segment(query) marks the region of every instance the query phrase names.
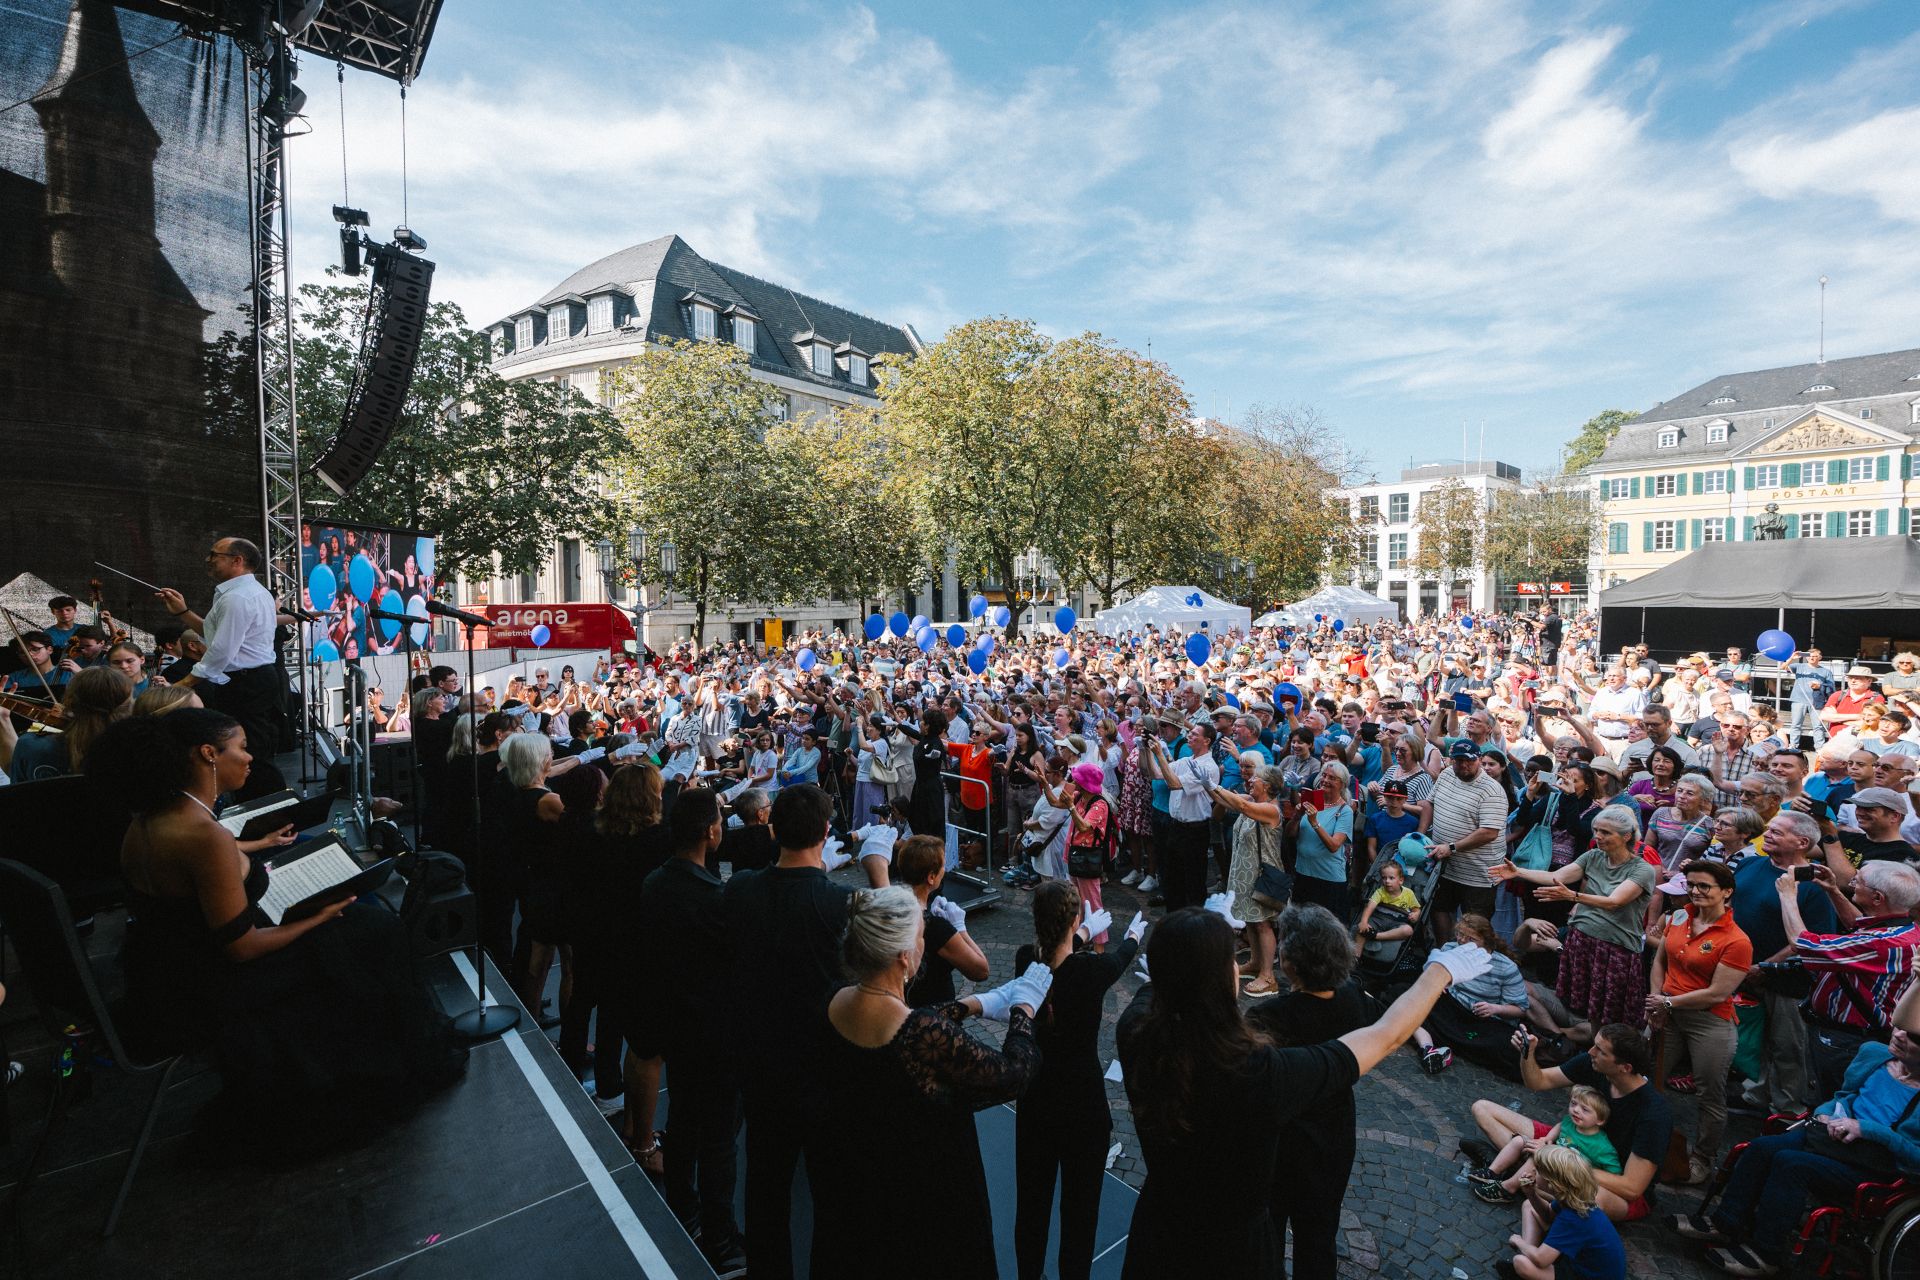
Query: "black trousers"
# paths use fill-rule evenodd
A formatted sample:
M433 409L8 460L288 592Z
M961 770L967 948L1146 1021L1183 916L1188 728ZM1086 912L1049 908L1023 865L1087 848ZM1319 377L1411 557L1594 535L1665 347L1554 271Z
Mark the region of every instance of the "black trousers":
M1270 1209L1276 1232L1284 1245L1284 1233L1290 1227L1293 1240L1292 1280L1335 1280L1337 1272L1337 1236L1342 1205L1353 1162L1353 1138L1349 1134L1344 1161L1334 1154L1325 1159L1288 1158L1286 1151L1276 1163L1270 1194Z
M578 1078L586 1069L589 1038L593 1040L592 1067L597 1098L618 1097L624 1088L621 1057L622 1033L616 1019L608 1014L606 1004L611 976L609 960L592 946L575 946L571 1000L563 1007L559 1051L563 1060ZM592 1028L595 1011L600 1013L597 1033Z
M276 663L230 672L224 684L202 683L196 687L206 705L239 721L254 759L247 781L235 795L236 800L252 799L283 789L286 781L271 759L279 751L285 715L284 706L287 685L282 670Z
M1016 1115L1016 1175L1017 1197L1014 1238L1019 1280L1036 1280L1044 1274L1046 1246L1050 1230L1056 1175L1059 1180L1061 1231L1058 1255L1059 1280L1088 1280L1095 1249L1101 1182L1111 1131L1110 1119L1103 1115L1096 1120L1059 1117L1024 1106Z
M791 1280L794 1274L791 1217L794 1179L804 1152L806 1128L804 1114L789 1091L784 1093L776 1084L745 1085L742 1095L746 1124L745 1227L754 1280Z
M1207 818L1194 822L1172 821L1169 825L1166 844L1161 855L1162 874L1161 883L1168 913L1187 907L1199 907L1205 903L1208 846L1210 822Z
M669 1050L665 1056L669 1102L668 1133L664 1151L666 1199L677 1216L688 1226L697 1221L709 1247L740 1234L733 1210L737 1177L736 1141L740 1125L739 1093L735 1079L723 1060L708 1054Z

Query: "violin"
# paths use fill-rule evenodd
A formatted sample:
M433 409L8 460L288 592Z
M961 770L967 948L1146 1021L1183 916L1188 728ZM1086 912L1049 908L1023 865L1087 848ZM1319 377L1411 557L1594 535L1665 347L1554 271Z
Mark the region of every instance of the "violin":
M64 707L39 701L9 693L0 693L0 710L16 713L44 727L64 730L68 721L68 714Z

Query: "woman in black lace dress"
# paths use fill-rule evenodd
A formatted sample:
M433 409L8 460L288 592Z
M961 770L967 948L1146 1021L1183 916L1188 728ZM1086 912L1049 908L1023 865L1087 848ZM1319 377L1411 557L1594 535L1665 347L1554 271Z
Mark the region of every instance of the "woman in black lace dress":
M217 795L245 784L251 761L239 723L210 709L182 708L163 716L131 719L112 726L89 750L88 775L126 800L136 816L125 837L120 860L129 890L130 915L123 955L127 978L128 1033L146 1052L209 1049L222 1075L234 1121L259 1125L258 1142L281 1154L321 1146L458 1078L466 1057L415 978L404 928L385 905L346 900L296 922L274 925L255 907L267 889L267 866L249 859L211 813Z
M997 1275L988 1194L973 1112L1020 1096L1040 1061L1031 1026L1032 1012L1044 999L1053 976L1042 964L1003 987L938 1007L910 1010L904 999L905 985L920 965L924 914L910 889L894 886L853 895L841 957L854 982L831 998L823 1031L825 1108L820 1134L807 1152L815 1215L811 1275L845 1280L911 1275L929 1280L990 1280ZM1007 1031L999 1051L968 1034L960 1024L970 1015L1007 1020ZM905 1214L890 1202L901 1188L912 1188L914 1211Z

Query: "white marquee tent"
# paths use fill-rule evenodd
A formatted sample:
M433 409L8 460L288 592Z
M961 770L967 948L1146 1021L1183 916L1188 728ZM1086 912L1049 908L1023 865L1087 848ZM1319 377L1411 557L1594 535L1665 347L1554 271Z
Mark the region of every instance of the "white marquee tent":
M1399 621L1398 607L1388 600L1351 586L1333 585L1324 588L1279 610L1264 615L1255 621L1255 626L1313 626L1316 613L1329 621L1339 619L1349 626Z
M1098 613L1094 619L1095 628L1100 635L1111 636L1154 627L1162 631L1177 630L1186 633L1201 631L1218 632L1234 628L1245 631L1252 625L1251 611L1192 586L1166 585L1151 588L1130 600Z

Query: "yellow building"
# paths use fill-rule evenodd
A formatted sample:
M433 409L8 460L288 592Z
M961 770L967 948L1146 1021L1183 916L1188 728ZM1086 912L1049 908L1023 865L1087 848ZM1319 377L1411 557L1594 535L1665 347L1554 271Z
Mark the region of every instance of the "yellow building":
M1785 519L1785 537L1861 537L1894 534L1920 536L1920 481L1913 477L1920 432L1920 349L1716 377L1627 423L1597 463L1585 470L1603 512L1604 532L1592 581L1597 588L1634 579L1708 542L1751 538L1770 505Z

